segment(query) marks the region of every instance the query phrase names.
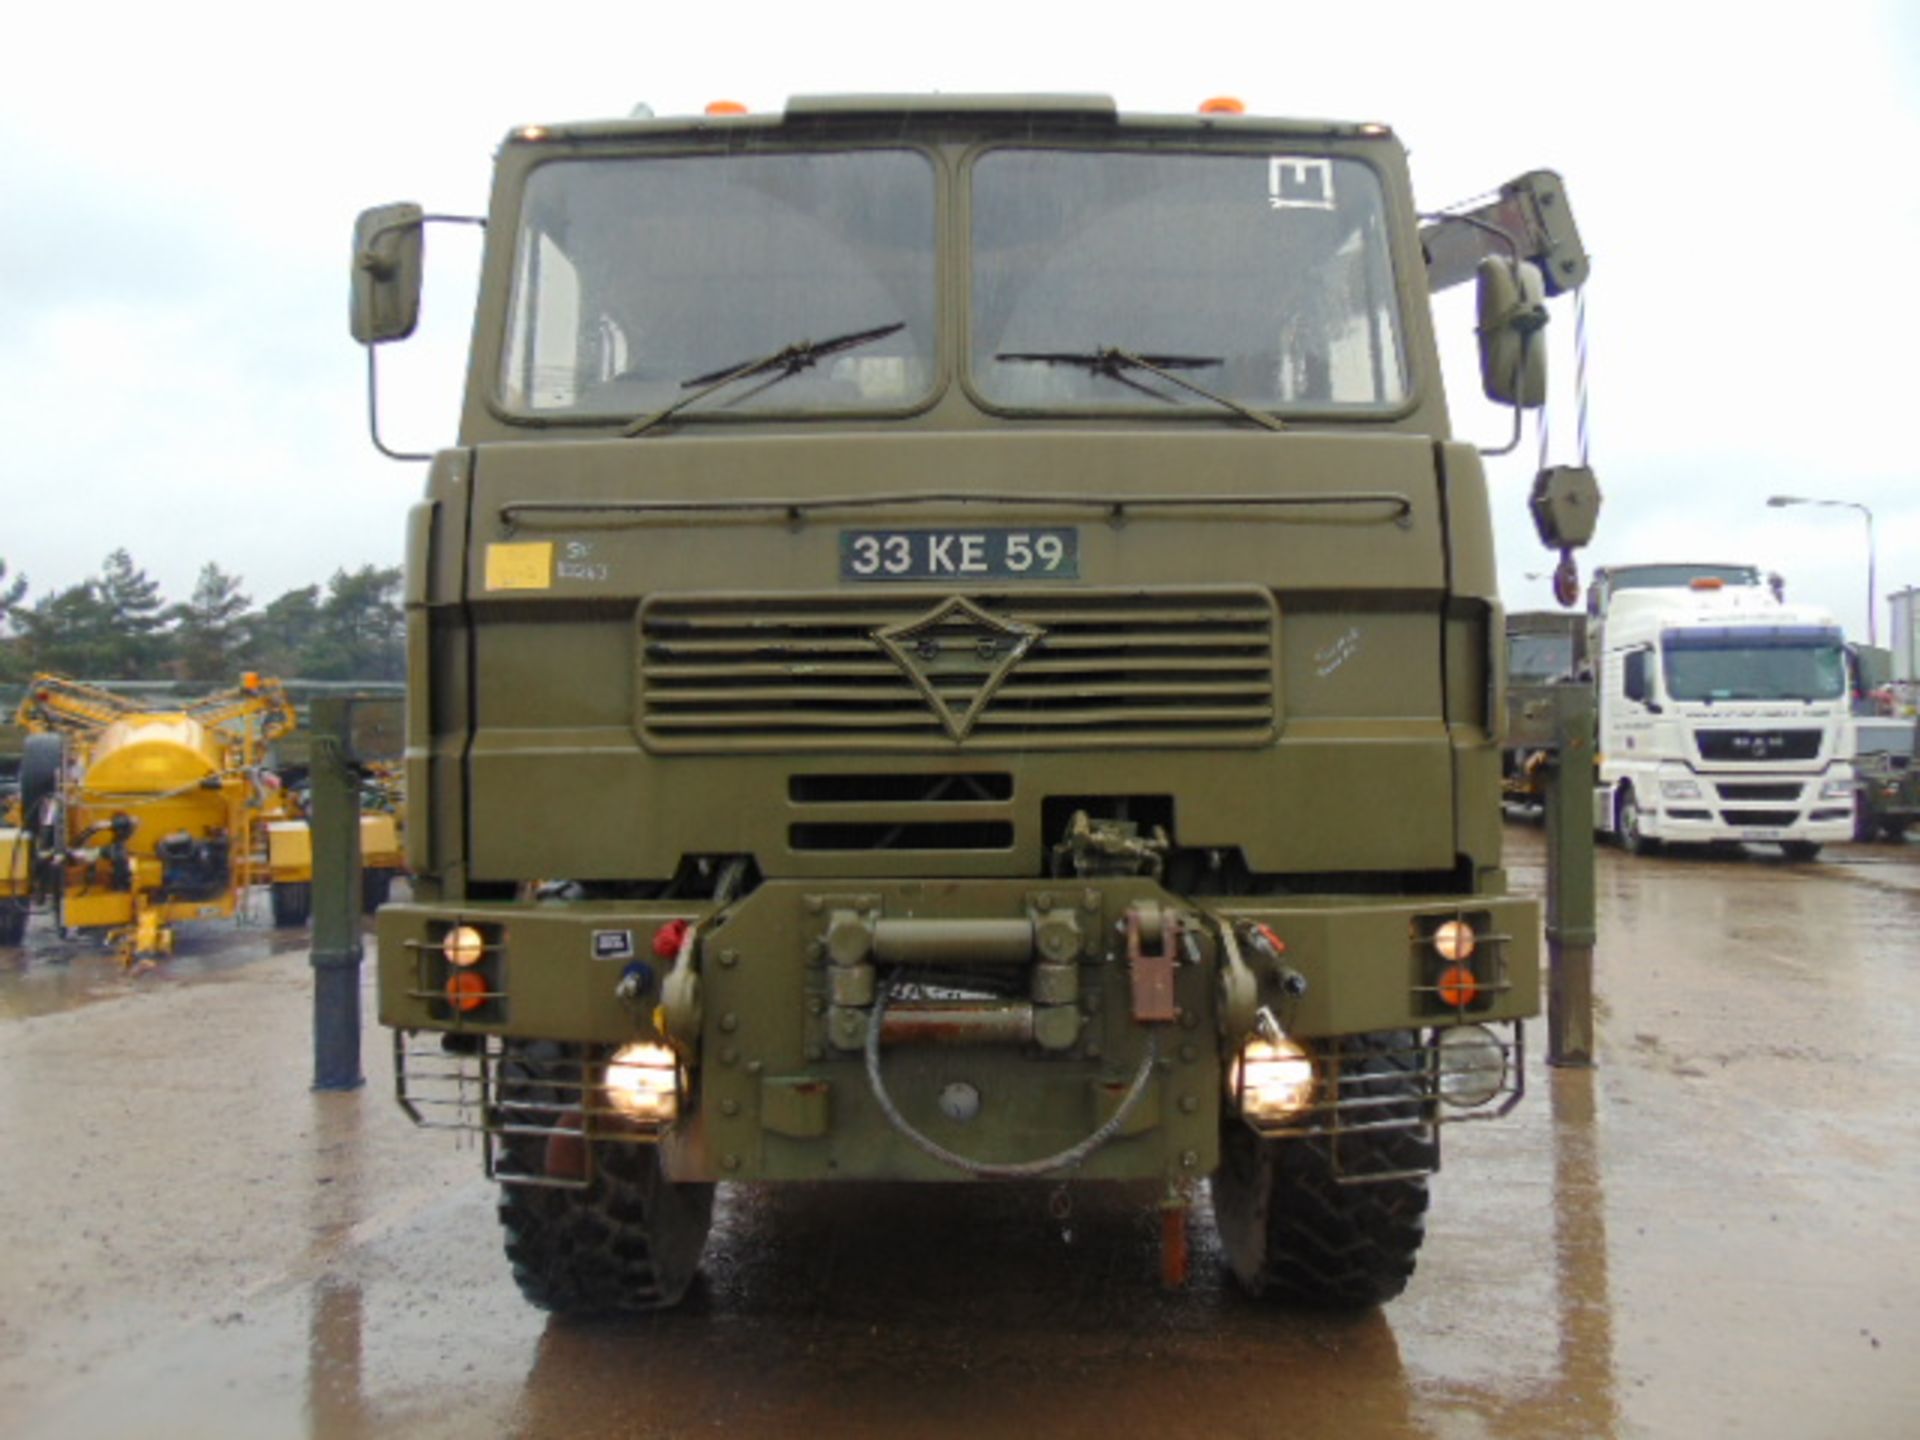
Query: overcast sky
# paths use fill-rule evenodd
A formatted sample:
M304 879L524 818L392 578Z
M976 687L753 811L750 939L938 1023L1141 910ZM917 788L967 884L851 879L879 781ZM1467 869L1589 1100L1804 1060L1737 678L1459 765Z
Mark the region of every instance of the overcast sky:
M1855 511L1764 506L1778 492L1866 503L1874 514L1881 593L1920 584L1920 449L1912 420L1920 308L1909 269L1920 257L1920 5L1832 0L1817 6L1228 3L1203 6L768 4L408 6L350 3L293 8L189 3L18 8L9 19L0 120L0 556L40 594L92 574L122 545L179 600L208 559L241 573L256 602L361 563L398 564L403 517L422 475L375 455L365 438L364 359L344 326L351 220L362 206L406 197L443 212L483 210L493 145L516 123L623 115L642 100L662 114L689 113L722 96L777 110L790 94L877 91L1104 91L1127 110L1188 112L1206 95L1237 94L1257 113L1391 122L1410 147L1420 204L1438 208L1541 165L1562 171L1595 266L1590 291L1593 458L1607 495L1600 539L1581 564L1682 559L1749 560L1784 572L1792 595L1830 605L1854 634L1866 633L1865 527ZM471 240L441 228L429 238L426 335L386 351L390 441L429 449L452 438L471 291ZM1514 609L1551 603L1524 504L1536 454L1531 439L1517 457L1492 462L1505 594ZM1572 312L1556 315L1554 459L1573 459ZM1505 433L1463 365L1449 374L1457 431L1490 444ZM1442 311L1458 358L1471 362L1464 307Z

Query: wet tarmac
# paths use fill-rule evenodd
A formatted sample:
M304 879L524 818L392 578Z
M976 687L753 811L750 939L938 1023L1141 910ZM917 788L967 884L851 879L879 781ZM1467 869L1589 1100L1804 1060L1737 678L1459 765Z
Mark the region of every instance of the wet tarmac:
M0 1270L0 1433L18 1437L891 1435L1174 1436L1911 1436L1920 1425L1920 974L1920 846L1838 846L1808 865L1771 858L1600 856L1598 1070L1552 1071L1532 1059L1527 1100L1506 1122L1452 1128L1419 1271L1405 1297L1376 1313L1349 1317L1255 1306L1222 1281L1205 1207L1196 1213L1194 1282L1176 1295L1157 1289L1157 1216L1139 1196L1076 1191L1065 1214L1052 1186L724 1190L704 1280L683 1312L622 1325L556 1323L522 1303L507 1273L477 1153L448 1136L414 1131L395 1106L384 1034L368 1024L364 1090L311 1094L310 973L298 943L260 928L202 927L159 973L129 979L106 955L35 932L26 951L0 951L0 1202L13 1225ZM1515 888L1541 886L1539 831L1508 828Z

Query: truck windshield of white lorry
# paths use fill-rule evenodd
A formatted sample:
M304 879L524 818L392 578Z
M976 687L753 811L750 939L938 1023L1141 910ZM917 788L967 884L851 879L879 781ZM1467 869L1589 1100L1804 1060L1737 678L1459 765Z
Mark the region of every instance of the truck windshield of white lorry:
M1817 626L1779 626L1771 627L1701 627L1662 633L1666 689L1671 700L1706 702L1744 700L1831 700L1846 693L1846 671L1842 636L1837 628Z

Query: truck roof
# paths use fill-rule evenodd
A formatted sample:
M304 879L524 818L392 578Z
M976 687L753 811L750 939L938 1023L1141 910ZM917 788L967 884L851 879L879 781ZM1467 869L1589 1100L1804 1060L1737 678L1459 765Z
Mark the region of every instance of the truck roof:
M845 122L865 122L888 116L918 119L1007 119L1028 116L1085 128L1142 131L1244 129L1250 132L1308 137L1381 139L1392 135L1391 127L1377 123L1267 117L1217 111L1168 114L1122 113L1111 96L1097 94L884 94L794 95L781 110L738 113L656 116L642 105L632 117L522 126L508 133L507 141L536 140L609 141L672 132L719 132L799 130Z
M1619 591L1612 596L1603 623L1617 635L1624 628L1640 629L1692 625L1733 626L1838 626L1831 612L1815 605L1780 603L1765 586L1725 586L1717 588L1664 587Z

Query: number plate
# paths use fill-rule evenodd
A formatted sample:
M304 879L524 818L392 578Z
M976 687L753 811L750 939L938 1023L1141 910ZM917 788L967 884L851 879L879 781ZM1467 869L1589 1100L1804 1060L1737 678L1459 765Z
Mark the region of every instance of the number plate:
M1760 841L1777 841L1781 839L1784 833L1781 829L1769 827L1741 827L1738 832L1739 838L1743 840Z
M853 581L962 579L966 578L1071 580L1079 578L1076 527L1029 528L994 527L977 529L844 530L840 532L840 579Z

